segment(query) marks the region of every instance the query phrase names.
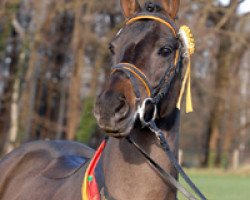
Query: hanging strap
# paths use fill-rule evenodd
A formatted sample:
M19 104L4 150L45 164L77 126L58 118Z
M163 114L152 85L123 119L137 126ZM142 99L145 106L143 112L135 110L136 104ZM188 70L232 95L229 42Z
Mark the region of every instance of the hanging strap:
M157 127L154 121L152 121L149 125L149 129L154 133L159 140L162 148L164 150L168 157L170 161L174 166L178 172L194 192L199 196L201 200L207 200L207 199L201 192L188 176L183 169L179 164L175 157L174 153L172 152L168 143L164 136L163 132Z
M185 91L186 89L186 112L188 113L193 112L192 96L191 93L191 68L190 57L188 57L188 63L187 68L182 85L179 98L177 103L177 107L180 111L181 107L181 102Z
M150 166L153 167L164 180L165 182L169 183L173 186L184 195L187 199L192 200L197 200L194 196L181 185L170 173L166 171L158 164L142 149L132 138L133 137L127 137L127 139L130 143L134 145L137 150L146 158Z

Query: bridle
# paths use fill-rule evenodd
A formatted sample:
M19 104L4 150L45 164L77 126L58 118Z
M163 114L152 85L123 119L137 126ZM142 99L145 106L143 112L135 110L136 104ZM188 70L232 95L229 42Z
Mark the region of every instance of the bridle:
M115 66L113 66L111 71L111 75L118 71L122 72L129 78L133 88L135 96L135 103L136 109L135 118L139 117L140 121L143 126L148 126L149 122L156 119L157 115L157 108L159 104L169 91L172 82L175 76L175 74L179 72L182 68L183 60L184 58L181 53L181 43L175 53L175 57L174 64L172 62L165 72L154 90L145 74L145 73L141 71L138 67L131 63L120 63ZM171 30L175 38L178 40L176 28L173 23L168 20L168 18L164 18L152 13L151 15L141 14L134 17L130 19L126 22L126 26L140 20L153 20L165 25ZM140 90L138 85L138 81L141 82L145 89L147 94L147 98L143 100L141 98ZM146 107L151 105L151 117L146 117ZM166 78L168 80L166 83Z
M136 99L135 103L137 110L135 116L136 119L138 116L143 127L148 127L155 135L159 141L160 145L167 155L171 162L190 187L202 200L206 200L206 198L195 185L187 175L179 164L175 157L174 153L170 149L170 147L162 131L158 128L155 122L157 115L157 108L160 102L166 95L169 91L172 82L177 72L178 72L182 69L184 57L181 52L181 44L176 52L174 64L170 64L170 65L165 72L158 85L153 91L153 89L146 75L137 67L131 63L120 63L112 68L111 75L118 71L122 72L129 78L133 88ZM158 173L164 180L170 183L177 189L185 196L190 200L196 200L196 197L186 190L171 174L166 171L160 166L135 142L131 136L128 136L127 139L130 143L134 145L137 150L146 158L148 162ZM126 22L126 26L139 20L153 20L165 25L170 28L173 34L177 38L177 32L175 27L173 23L168 20L167 18L161 17L156 14L147 15L141 14L130 19ZM138 80L144 86L148 96L148 97L142 101L140 91L138 84ZM151 105L151 113L149 119L147 116L146 106ZM179 99L182 99L183 92L181 92Z

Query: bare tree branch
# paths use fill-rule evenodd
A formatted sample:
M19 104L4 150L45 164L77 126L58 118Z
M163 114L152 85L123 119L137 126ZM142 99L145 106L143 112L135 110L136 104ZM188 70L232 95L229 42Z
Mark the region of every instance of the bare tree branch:
M250 126L250 122L249 122L245 124L236 130L234 131L237 133L244 130L248 129Z
M7 0L1 0L0 3L0 9L2 10L5 6Z
M25 31L20 24L16 18L15 16L12 21L12 24L15 30L19 35L23 40L25 36Z
M250 48L249 40L249 36L245 36L241 35L237 32L226 30L215 30L216 33L227 35L236 40L243 46L247 48Z
M230 4L226 13L223 18L219 21L215 28L215 30L220 30L228 21L232 15L234 15L239 4L237 0L231 0Z

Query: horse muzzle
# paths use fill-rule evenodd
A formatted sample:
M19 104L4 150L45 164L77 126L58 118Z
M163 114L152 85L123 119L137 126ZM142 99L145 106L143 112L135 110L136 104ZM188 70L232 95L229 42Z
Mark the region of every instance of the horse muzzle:
M116 91L109 90L101 93L97 98L94 110L94 115L97 121L100 128L108 134L113 137L119 138L124 137L126 137L130 132L133 127L134 123L134 114L133 109L123 94Z

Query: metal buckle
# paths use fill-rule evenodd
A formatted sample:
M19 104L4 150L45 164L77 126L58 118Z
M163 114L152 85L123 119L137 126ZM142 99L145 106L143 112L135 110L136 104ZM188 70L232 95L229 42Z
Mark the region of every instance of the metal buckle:
M152 121L154 121L156 118L157 112L157 108L152 98L147 98L142 102L141 106L138 106L137 113L139 116L139 118L143 126L144 127L148 127ZM146 105L147 107L150 103L153 107L153 110L151 110L152 113L151 118L147 119L146 118Z

